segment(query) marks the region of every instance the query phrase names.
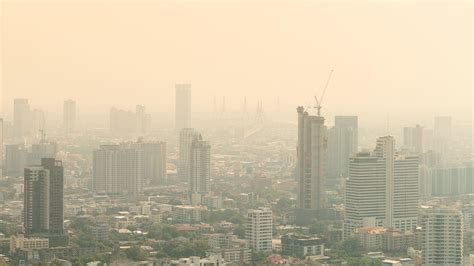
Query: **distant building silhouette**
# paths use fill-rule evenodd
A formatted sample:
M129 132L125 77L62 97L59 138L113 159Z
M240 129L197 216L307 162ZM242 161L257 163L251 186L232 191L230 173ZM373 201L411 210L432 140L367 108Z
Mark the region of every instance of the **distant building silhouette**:
M343 177L347 177L348 173L349 158L357 153L358 145L358 116L335 116L335 125L328 132L328 177L332 178Z
M32 119L31 114L30 106L28 100L29 99L14 99L14 112L13 116L14 136L17 138L21 138L30 133Z
M191 84L176 84L175 87L176 94L175 99L175 128L179 131L184 128L189 128L192 126L191 123Z
M63 106L63 128L65 132L66 133L70 133L74 132L76 125L76 102L73 100L65 100Z

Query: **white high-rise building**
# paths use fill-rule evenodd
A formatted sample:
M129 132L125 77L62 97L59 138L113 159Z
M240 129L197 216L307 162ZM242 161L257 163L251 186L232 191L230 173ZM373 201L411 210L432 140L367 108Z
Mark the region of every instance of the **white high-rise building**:
M210 145L208 141L203 141L201 134L195 134L191 145L190 154L190 178L189 182L190 186L190 192L195 193L206 194L210 192L210 178L211 174L210 167Z
M66 133L71 133L75 130L76 112L76 102L73 100L65 100L63 106L63 128Z
M463 233L464 229L463 220L463 216L460 211L446 207L436 207L433 209L424 210L420 217L421 237L422 265L463 265Z
M248 243L251 249L255 252L270 252L272 249L272 227L273 225L272 210L268 208L260 208L258 209L248 210L245 223L245 236Z
M395 141L391 135L379 138L373 154L361 153L351 159L349 166L349 176L346 181L345 204L344 237L351 236L356 228L362 227L381 226L403 230L412 230L416 225L418 216L419 192L419 175L418 156L412 155L397 154L394 149Z
M178 173L178 177L182 180L189 180L190 162L190 156L191 146L195 132L194 129L190 128L184 128L180 131L179 138L179 152Z
M320 210L326 208L326 192L325 185L327 153L327 147L326 128L324 124L324 117L309 115L302 106L297 108L298 116L298 133L297 156L297 168L296 170L298 182L298 205L299 209L314 210Z
M103 193L111 195L140 195L143 191L144 169L143 150L126 146L128 145L101 145L100 149L93 151L93 183L95 193Z
M176 92L175 105L175 128L179 131L184 128L191 128L191 84L176 84L175 87Z

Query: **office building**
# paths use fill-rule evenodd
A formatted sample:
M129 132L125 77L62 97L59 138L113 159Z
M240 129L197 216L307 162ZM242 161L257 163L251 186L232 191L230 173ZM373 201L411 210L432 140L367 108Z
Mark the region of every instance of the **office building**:
M191 145L194 137L195 131L191 128L184 128L180 131L179 138L179 152L178 173L178 177L183 181L189 181L190 162L190 158Z
M143 150L131 147L127 145L101 145L99 149L93 152L93 185L95 193L111 195L137 195L142 194L143 190L144 170Z
M422 265L463 265L463 216L460 211L446 207L434 207L436 208L424 210L420 217L421 237Z
M347 177L348 172L349 158L357 153L358 145L358 116L335 116L335 126L328 131L328 177L332 178L343 177Z
M310 115L301 106L297 108L298 116L298 133L297 156L297 162L296 171L298 182L298 189L297 193L298 199L298 209L319 210L326 208L326 194L325 183L327 152L326 128L324 125L324 117Z
M458 196L470 194L474 193L474 169L473 165L465 165L467 166L451 167L443 167L427 169L427 172L425 178L425 183L427 187L427 192L425 193L429 196L441 197L452 196Z
M245 237L250 248L255 252L270 252L272 249L272 228L273 222L272 217L272 213L271 209L267 208L259 208L259 209L248 210L245 222Z
M191 193L198 193L202 195L206 194L210 192L210 146L209 142L203 140L201 134L195 134L192 141L190 151L190 181L189 179L190 189L189 187Z
M63 128L65 133L70 133L74 132L76 124L76 102L73 100L65 100L63 104Z
M175 127L177 131L179 131L184 128L189 128L192 126L191 123L191 84L176 84L175 87L176 94L175 97Z
M28 150L26 148L23 144L10 144L5 146L5 162L3 174L6 176L10 176L15 177L23 176L24 172L24 168L26 167L27 163Z
M25 136L30 133L31 123L31 118L32 120L30 106L28 100L29 99L14 99L14 112L13 116L14 136L17 138L21 138Z
M376 147L373 153L359 153L349 161L349 176L346 181L345 204L344 237L352 236L356 228L365 227L383 227L391 229L412 230L416 225L418 214L419 186L419 177L418 156L399 154L395 152L395 140L391 135L377 139Z
M418 154L422 154L424 151L424 133L423 135L424 130L422 126L418 125L414 126L416 127L405 127L403 130L403 146L410 151L415 153Z
M41 167L48 171L49 175L49 234L58 235L64 234L64 178L62 162L53 158L41 158Z

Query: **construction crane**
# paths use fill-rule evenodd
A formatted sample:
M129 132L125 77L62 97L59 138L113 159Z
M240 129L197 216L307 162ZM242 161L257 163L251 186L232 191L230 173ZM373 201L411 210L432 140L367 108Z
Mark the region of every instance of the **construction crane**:
M329 73L329 75L326 83L323 90L320 98L318 99L319 98L315 95L316 106L312 107L317 109L317 115L320 116L320 112L322 107L322 104L326 90L328 86L334 70L331 70Z

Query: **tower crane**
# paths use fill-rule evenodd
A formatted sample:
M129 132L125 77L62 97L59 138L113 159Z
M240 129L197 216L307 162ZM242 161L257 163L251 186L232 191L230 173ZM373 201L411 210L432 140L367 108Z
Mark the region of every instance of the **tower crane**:
M329 73L329 75L323 90L321 95L319 99L315 94L315 98L316 104L313 108L316 108L317 110L317 115L320 116L320 112L322 107L322 103L325 95L326 90L328 86L332 76L332 74L334 70L331 70Z

